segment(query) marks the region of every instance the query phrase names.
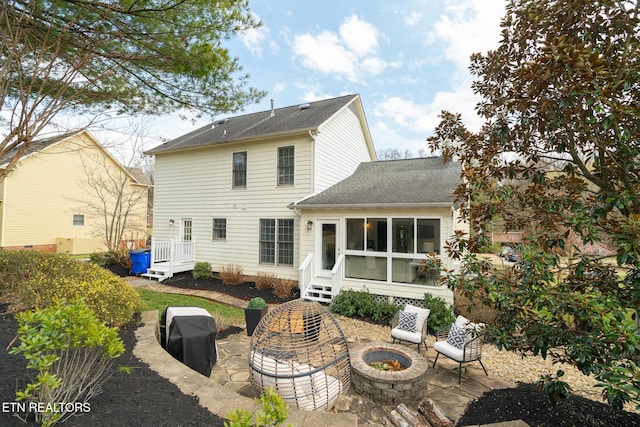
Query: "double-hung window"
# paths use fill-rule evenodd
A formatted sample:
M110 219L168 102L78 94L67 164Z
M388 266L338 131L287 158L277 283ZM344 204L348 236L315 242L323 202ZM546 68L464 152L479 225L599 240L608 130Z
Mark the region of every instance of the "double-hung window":
M278 148L278 185L281 186L294 185L294 166L295 154L294 146L287 146Z
M227 225L226 222L226 218L214 218L213 221L212 240L226 240L226 229Z
M294 219L260 219L259 242L259 259L261 264L287 265L292 266L294 262Z
M232 188L247 188L247 152L245 151L243 152L239 152L233 153L233 177Z

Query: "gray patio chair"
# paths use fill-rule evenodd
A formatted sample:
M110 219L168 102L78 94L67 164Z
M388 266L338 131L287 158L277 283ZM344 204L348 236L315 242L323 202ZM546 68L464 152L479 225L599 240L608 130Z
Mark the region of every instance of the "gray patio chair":
M417 344L418 352L420 352L420 345L423 343L426 351L427 321L431 310L407 304L406 304L403 310L398 311L391 322L391 337L395 344L395 340L406 341Z
M434 349L437 353L432 367L435 367L438 358L441 354L459 363L458 370L458 382L461 383L461 372L463 363L478 361L487 376L489 376L481 360L482 354L481 340L478 331L483 325L474 324L462 316L458 316L455 323L442 329L436 333L436 341L434 344Z

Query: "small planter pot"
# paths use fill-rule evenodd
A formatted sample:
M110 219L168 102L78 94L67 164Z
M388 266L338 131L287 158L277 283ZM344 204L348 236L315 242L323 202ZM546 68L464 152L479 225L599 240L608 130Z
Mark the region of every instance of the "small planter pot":
M262 318L267 314L268 306L263 308L245 308L245 318L247 329L247 336L251 336Z

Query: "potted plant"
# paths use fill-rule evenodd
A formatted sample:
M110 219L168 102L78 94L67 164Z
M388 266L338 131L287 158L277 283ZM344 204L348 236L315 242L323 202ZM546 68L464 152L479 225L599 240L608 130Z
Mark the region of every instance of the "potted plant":
M247 329L247 336L252 336L253 332L260 321L267 313L268 307L264 299L260 297L253 297L249 302L245 310L245 318Z

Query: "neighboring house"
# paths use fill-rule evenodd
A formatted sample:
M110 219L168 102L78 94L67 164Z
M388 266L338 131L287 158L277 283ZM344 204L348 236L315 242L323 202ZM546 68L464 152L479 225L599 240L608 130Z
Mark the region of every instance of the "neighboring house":
M14 168L0 184L0 247L4 249L33 249L45 251L76 254L88 253L105 249L105 214L110 215L114 212L113 191L106 182L119 183L123 186L121 194L130 195L130 203L136 206L129 207L127 226L123 237L128 241L122 243L131 247L145 243L148 184L130 173L86 130L33 142ZM9 153L7 157L0 160L0 168L6 168L13 153ZM121 221L124 214L117 213Z
M459 182L460 166L454 163L443 165L439 159L421 159L393 162L377 162L360 97L349 95L341 97L220 120L148 151L155 156L154 217L151 277L163 278L193 268L193 260L210 262L216 271L228 264L241 265L248 276L267 271L283 278L298 280L304 292L312 282L323 289L310 296L325 300L336 294L341 286L361 289L365 287L376 294L421 299L428 290L451 299L450 292L437 286L427 286L415 270L425 251L441 253L444 241L453 231L456 217L452 209L454 183ZM365 224L377 230L364 232ZM403 175L401 182L389 180Z

